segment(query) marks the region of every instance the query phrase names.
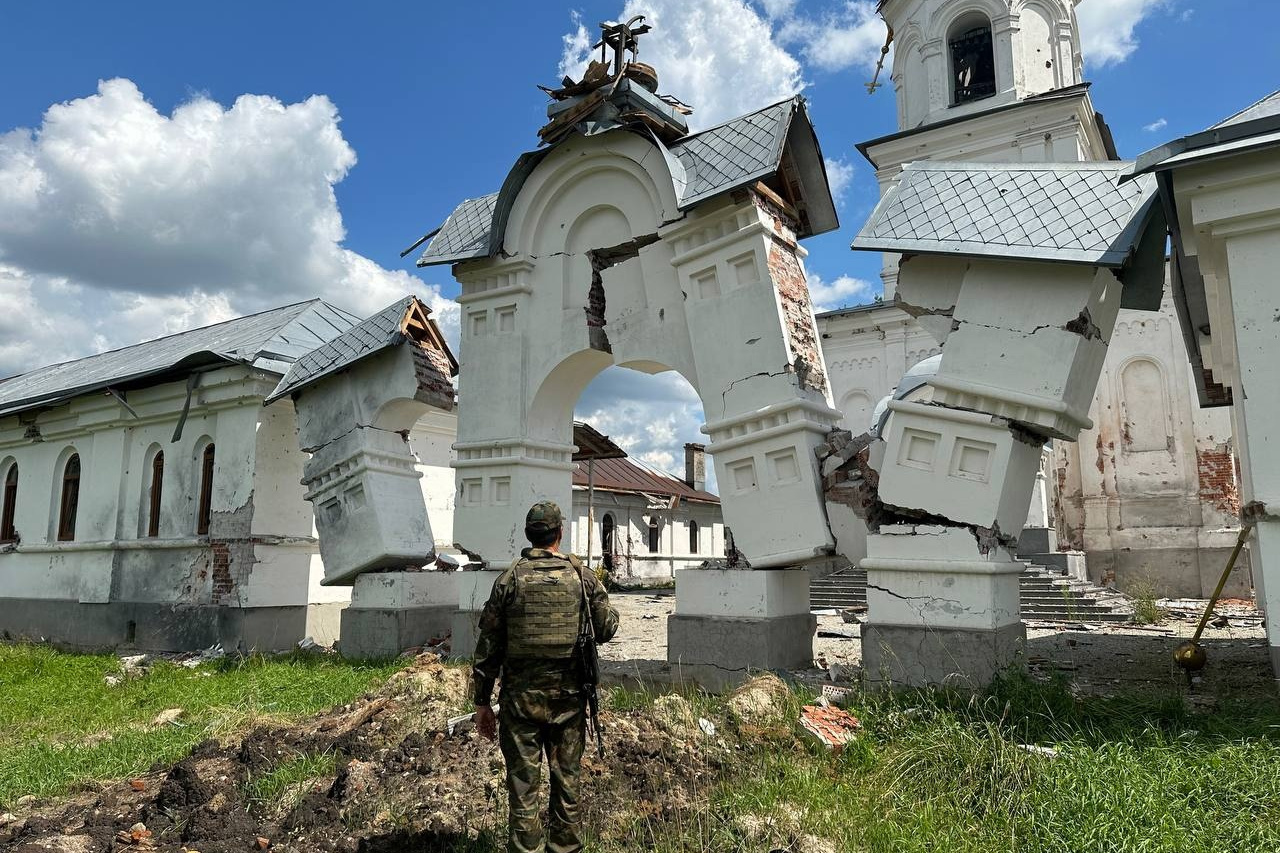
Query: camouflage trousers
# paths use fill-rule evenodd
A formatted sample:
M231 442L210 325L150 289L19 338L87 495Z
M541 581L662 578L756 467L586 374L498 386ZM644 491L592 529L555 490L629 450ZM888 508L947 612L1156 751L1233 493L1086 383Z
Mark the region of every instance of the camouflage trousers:
M505 692L501 698L499 717L499 744L505 760L509 805L508 853L577 853L582 850L579 821L579 786L586 727L585 701L581 696L549 697L541 690L516 693ZM547 836L545 844L540 812L542 777L542 759L545 752L549 768L550 783Z

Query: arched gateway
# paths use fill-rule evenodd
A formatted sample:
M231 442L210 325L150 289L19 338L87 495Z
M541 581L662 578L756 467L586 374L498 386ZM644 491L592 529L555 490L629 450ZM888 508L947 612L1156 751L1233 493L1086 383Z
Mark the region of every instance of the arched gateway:
M524 512L537 499L571 505L572 411L581 392L596 374L614 364L650 373L674 369L690 382L701 398L727 526L752 570L793 568L833 551L814 450L836 422L797 240L838 226L821 154L802 99L796 97L690 136L677 101L653 94L652 70L618 56L615 75L596 67L582 82L551 93L550 122L538 134L550 145L519 158L498 193L462 202L435 235L418 265L451 263L462 290L455 539L496 568L519 555ZM701 572L677 578L677 612L670 629L671 659L717 665L789 666L812 656L806 572ZM695 660L694 647L707 648L710 630L717 632L707 660Z

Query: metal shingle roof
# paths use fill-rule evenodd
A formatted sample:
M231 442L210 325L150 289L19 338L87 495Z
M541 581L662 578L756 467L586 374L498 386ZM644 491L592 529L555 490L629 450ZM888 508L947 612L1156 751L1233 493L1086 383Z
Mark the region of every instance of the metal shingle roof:
M1210 129L1218 129L1280 114L1280 90L1277 90L1241 111L1213 125Z
M680 198L680 207L684 208L716 194L742 185L772 172L778 168L791 119L797 104L797 98L791 98L716 127L684 138L673 143L670 149L685 168L687 184Z
M1155 181L1147 177L1120 184L1131 163L1046 164L985 164L933 162L909 163L897 183L885 195L854 242L853 249L933 254L978 255L1121 266L1130 256L1155 197Z
M701 132L673 141L667 151L685 173L672 175L679 207L683 210L717 195L766 177L779 169L794 115L803 109L803 99L796 96ZM417 262L418 267L491 256L500 247L493 244L492 235L496 219L502 220L528 175L550 148L522 155L500 192L464 201L456 207L433 238ZM830 225L824 220L815 233L834 228L834 207L830 207Z
M489 241L494 214L500 194L496 192L488 195L463 201L449 216L420 258L419 265L450 262L487 256L490 250Z
M415 297L407 296L348 329L295 361L281 381L264 402L269 403L300 389L365 357L402 341L401 324Z
M34 407L59 403L78 395L125 384L183 367L225 361L242 363L283 374L288 364L354 325L359 318L316 299L203 327L64 363L44 367L0 381L0 416L9 415Z

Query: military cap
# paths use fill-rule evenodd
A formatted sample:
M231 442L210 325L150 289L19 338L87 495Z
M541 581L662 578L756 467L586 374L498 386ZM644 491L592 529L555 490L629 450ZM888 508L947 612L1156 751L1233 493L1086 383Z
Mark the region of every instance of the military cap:
M563 522L561 511L556 503L549 501L541 501L533 505L528 512L525 523L526 527L549 531L559 529Z

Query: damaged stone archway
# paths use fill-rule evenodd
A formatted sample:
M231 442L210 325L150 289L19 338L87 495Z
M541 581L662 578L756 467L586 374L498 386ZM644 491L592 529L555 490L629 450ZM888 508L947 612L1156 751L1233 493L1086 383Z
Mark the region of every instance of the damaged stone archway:
M571 503L572 407L591 378L613 364L653 373L671 368L687 379L701 399L725 517L752 572L693 571L677 575L677 611L669 627L671 659L723 668L807 665L812 635L807 573L789 570L832 554L835 543L827 525L815 452L841 414L832 407L797 238L836 225L817 144L801 100L793 99L690 138L635 128L569 137L551 149L522 157L497 195L462 203L429 247L422 263L454 261L462 308L455 534L460 546L498 568L519 554L525 509L540 498ZM754 137L757 163L714 165L706 158Z

